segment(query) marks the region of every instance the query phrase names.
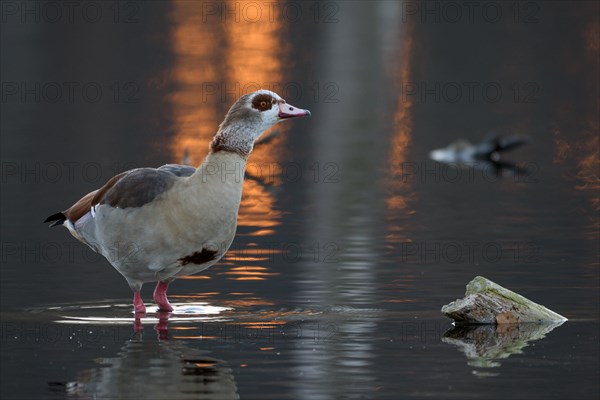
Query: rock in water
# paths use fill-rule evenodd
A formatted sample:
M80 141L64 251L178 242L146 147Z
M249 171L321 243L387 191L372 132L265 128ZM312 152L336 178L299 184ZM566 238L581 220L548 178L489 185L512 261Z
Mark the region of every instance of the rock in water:
M483 277L478 276L471 281L466 288L465 298L457 300L442 307L441 311L450 318L454 319L457 325L484 324L527 323L554 323L568 321L566 318L542 306Z

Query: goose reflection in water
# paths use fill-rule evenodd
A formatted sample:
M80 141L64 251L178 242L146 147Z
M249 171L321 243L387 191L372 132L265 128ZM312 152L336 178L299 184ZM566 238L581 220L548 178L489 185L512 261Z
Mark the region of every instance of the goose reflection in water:
M154 327L159 340L142 338L141 324L136 319L137 328L131 339L127 340L115 357L96 359L97 367L80 371L75 381L66 383L64 388L69 398L151 398L188 399L201 397L208 399L239 399L236 383L231 369L225 366L223 361L209 356L209 351L191 347L181 340L169 340L168 325L169 312L157 313L158 321ZM51 384L56 388L57 384Z

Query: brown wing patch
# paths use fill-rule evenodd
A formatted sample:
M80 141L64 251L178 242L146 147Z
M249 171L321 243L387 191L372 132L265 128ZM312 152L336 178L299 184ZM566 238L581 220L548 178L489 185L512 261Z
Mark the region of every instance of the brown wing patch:
M193 264L203 264L208 262L214 260L217 253L217 251L209 250L204 248L199 252L194 252L193 254L189 255L183 257L178 259L180 265Z
M74 222L78 220L90 211L92 206L98 203L99 199L101 199L107 191L111 188L130 171L126 171L119 174L110 179L103 187L87 194L63 213L69 221Z
M98 204L107 204L113 207L125 208L130 207L139 207L150 202L157 196L171 187L176 179L178 179L174 173L169 172L152 168L141 168L127 171L112 177L104 186L97 190L89 193L63 213L72 223L78 220L90 211L92 207Z
M124 177L132 171L130 170L117 175L112 178L101 188L97 191L96 195L92 198L91 206L98 204L103 198L107 192L111 189Z
M252 101L252 107L262 112L271 109L273 104L274 104L274 99L271 95L264 93L262 93L255 96Z

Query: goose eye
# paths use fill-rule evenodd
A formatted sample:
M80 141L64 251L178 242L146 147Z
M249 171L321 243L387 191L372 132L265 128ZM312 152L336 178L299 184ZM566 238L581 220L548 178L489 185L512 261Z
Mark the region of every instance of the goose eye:
M272 108L271 103L273 99L273 97L269 95L265 94L259 94L259 95L255 97L252 101L252 107L256 109L261 112L267 111L268 110Z

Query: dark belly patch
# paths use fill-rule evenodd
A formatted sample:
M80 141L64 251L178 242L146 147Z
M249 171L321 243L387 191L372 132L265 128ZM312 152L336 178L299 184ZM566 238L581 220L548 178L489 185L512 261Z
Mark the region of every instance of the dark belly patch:
M195 264L203 264L215 260L217 251L205 249L200 250L202 251L198 251L186 256L182 257L178 259L180 265Z

